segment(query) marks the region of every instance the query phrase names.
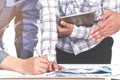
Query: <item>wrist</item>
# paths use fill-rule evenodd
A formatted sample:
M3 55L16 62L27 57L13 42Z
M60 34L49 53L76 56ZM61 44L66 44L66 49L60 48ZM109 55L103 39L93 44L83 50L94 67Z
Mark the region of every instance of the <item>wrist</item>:
M75 33L78 29L78 28L75 24L72 31L72 32L70 36L71 37L75 37L76 35L76 33Z
M50 62L56 62L56 51L54 50L45 50L42 54L47 56L47 57Z

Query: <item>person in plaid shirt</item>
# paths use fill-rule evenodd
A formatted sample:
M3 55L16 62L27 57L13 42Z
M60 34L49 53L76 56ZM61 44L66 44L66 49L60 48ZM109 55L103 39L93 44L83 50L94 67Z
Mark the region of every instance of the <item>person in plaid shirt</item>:
M63 21L60 22L62 26L58 25L58 33L60 37L59 37L56 48L57 52L57 62L60 63L72 63L91 64L107 64L111 63L112 50L113 40L109 35L119 30L119 19L118 21L117 19L117 17L120 17L120 13L119 15L120 9L120 1L118 0L58 0L58 5L57 10L58 8L58 12L57 16L59 17L68 15L75 14L82 12L84 13L85 12L95 11L95 24L94 22L93 26L85 27L87 26L77 26L73 24L69 24ZM107 36L107 37L105 36L104 35L108 33L106 32L110 32ZM110 20L111 21L114 23L112 23L108 24ZM91 32L92 28L94 30ZM103 35L103 36L102 38L100 35ZM99 33L99 32L102 33L100 34ZM115 20L113 20L114 18ZM96 22L97 20L97 24ZM100 29L100 31L98 30ZM91 33L91 37L90 35ZM99 21L100 20L102 21Z

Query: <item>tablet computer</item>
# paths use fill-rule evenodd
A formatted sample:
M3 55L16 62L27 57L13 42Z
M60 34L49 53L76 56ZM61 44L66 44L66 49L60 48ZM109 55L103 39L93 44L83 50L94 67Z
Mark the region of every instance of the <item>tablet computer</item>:
M62 20L66 22L71 24L75 24L77 26L84 26L91 27L94 23L95 12L86 12L84 13L80 13L71 15L65 16L60 17L58 21L58 23L59 25L61 20L62 22Z

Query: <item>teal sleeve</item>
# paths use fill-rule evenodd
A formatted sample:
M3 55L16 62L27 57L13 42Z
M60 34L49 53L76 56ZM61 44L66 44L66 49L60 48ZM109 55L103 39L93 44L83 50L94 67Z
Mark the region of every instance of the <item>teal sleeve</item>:
M0 63L10 54L7 54L4 50L0 48Z

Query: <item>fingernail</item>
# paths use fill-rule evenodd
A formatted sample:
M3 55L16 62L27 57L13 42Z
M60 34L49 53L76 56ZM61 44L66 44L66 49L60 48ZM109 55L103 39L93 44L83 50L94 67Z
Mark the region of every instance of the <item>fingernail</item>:
M64 25L64 21L61 21L61 24Z

